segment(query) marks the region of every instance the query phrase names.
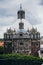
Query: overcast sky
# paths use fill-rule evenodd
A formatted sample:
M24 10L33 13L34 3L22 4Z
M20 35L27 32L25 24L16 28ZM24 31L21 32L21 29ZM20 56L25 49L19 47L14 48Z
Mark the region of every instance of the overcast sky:
M29 21L27 22L26 21L24 23L26 23L30 25L31 24L32 26L37 27L38 31L41 33L41 37L43 35L43 0L0 0L0 38L3 38L3 34L4 34L4 32L6 32L6 29L12 27L12 28L17 28L17 26L16 23L19 23L17 22L17 12L20 8L19 7L20 7L20 2L22 5L22 9L25 10L25 12L26 14L25 15L27 16L25 18L26 18L26 20ZM31 23L29 24L29 23ZM25 26L26 27L26 26Z

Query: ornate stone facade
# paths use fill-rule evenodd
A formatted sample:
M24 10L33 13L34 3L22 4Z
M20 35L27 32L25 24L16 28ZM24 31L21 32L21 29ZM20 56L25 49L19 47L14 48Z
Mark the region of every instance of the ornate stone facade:
M30 54L38 56L36 55L38 55L38 51L40 48L40 33L36 30L38 29L34 29L33 26L31 30L27 30L27 32L24 28L24 22L23 24L22 19L25 19L25 10L24 12L20 6L20 10L18 12L18 19L20 19L19 26L19 30L16 32L15 28L13 31L11 28L6 31L8 32L4 33L4 53L15 53L26 54Z

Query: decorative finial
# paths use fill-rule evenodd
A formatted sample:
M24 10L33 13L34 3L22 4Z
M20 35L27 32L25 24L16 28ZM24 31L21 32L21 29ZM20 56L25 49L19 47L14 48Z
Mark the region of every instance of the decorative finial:
M22 10L22 4L20 4L20 10Z

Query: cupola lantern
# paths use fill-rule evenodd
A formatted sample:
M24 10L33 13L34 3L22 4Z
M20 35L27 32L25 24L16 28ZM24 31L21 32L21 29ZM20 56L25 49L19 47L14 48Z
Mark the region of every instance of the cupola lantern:
M17 13L18 15L18 19L25 19L25 12L26 11L22 10L22 5L20 3L20 9Z

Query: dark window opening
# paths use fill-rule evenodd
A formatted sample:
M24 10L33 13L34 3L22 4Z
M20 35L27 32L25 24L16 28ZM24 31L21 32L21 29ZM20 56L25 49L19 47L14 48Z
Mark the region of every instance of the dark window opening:
M36 45L38 46L38 42Z
M19 35L22 36L22 34Z
M20 43L20 45L23 45L23 43Z

